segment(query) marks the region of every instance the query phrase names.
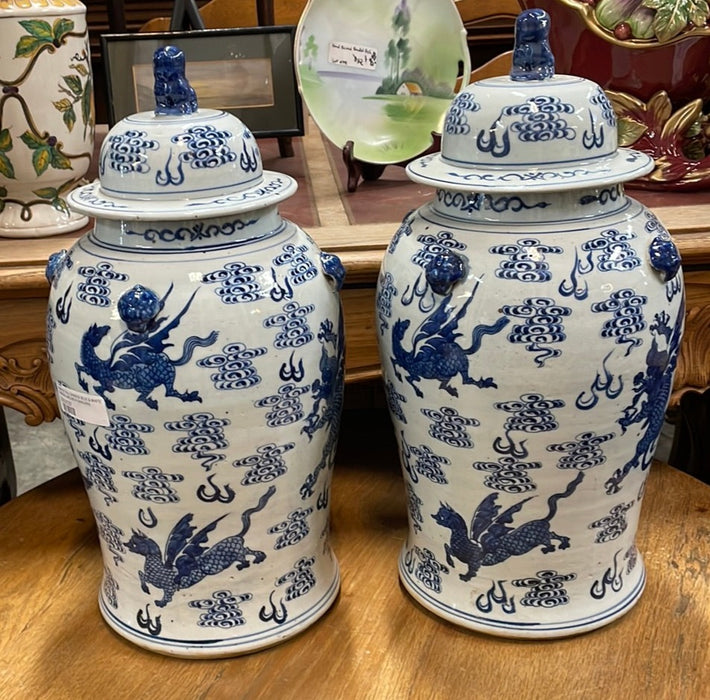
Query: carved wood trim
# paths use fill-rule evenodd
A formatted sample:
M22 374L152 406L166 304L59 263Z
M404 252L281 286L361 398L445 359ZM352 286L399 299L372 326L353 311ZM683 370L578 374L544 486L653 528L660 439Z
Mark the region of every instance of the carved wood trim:
M19 411L25 415L25 421L28 425L35 426L47 421L51 421L59 415L49 369L46 350L46 342L44 338L35 338L0 347L0 404Z
M686 324L680 350L674 383L674 388L671 396L669 408L673 409L678 408L680 400L683 394L689 391L705 391L710 385L710 362L706 352L710 344L710 306L690 306L686 313Z

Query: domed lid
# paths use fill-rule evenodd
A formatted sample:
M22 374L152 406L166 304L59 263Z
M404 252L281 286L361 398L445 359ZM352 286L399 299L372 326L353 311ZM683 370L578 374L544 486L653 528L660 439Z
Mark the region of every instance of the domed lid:
M137 220L173 220L223 216L275 204L292 195L297 189L296 182L287 175L263 170L260 153L254 136L239 119L223 111L198 108L195 92L185 77L185 55L178 47L170 46L156 50L153 63L154 67L156 108L154 112L142 112L123 119L110 130L101 147L99 158L99 181L73 190L68 196L69 205L77 211L99 218Z
M612 107L600 85L583 78L554 74L554 59L548 43L549 17L542 9L522 11L516 21L513 63L510 76L487 79L468 85L454 99L446 115L441 141L441 152L412 161L406 168L412 180L442 189L494 192L561 190L623 182L650 172L654 168L652 158L643 152L618 147L616 118Z

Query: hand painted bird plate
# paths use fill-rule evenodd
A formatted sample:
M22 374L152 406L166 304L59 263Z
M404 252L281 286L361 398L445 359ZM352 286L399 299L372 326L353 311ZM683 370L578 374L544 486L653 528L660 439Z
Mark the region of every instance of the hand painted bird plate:
M464 26L453 0L361 0L357 2L334 2L330 0L309 0L298 24L295 43L295 64L300 91L311 116L327 138L340 147L352 140L356 158L364 162L386 164L406 161L424 152L432 144L432 132L440 132L444 115L452 100L458 77L462 76L467 84L470 74L470 63Z

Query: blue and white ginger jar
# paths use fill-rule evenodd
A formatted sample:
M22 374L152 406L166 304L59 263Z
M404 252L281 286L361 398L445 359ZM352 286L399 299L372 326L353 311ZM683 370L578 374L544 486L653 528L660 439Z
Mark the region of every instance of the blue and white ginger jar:
M280 217L277 205L296 191L296 182L286 175L263 170L257 142L242 122L225 112L197 108L195 94L180 72L185 56L172 46L155 53L157 110L127 117L110 130L100 152L100 181L73 191L68 199L75 210L97 218L95 228L70 249L52 256L46 271L51 282L47 328L51 371L64 423L94 511L103 557L104 574L99 597L101 613L115 631L142 647L173 656L219 657L257 650L296 635L325 613L339 592L339 571L329 540L329 489L343 395L343 340L339 293L344 271L337 258L320 252L313 240L295 224Z
M639 599L645 584L644 564L634 542L645 483L669 397L684 324L684 293L679 254L669 234L653 213L624 193L623 182L651 171L652 159L639 152L617 148L617 125L612 107L598 84L574 76L556 75L546 38L548 16L539 9L518 16L512 76L482 80L461 90L446 114L440 153L419 158L407 166L412 180L437 188L433 201L406 215L387 250L379 278L376 309L384 382L399 449L408 503L409 531L399 561L399 575L407 591L428 610L463 627L509 637L559 637L597 628L621 616Z

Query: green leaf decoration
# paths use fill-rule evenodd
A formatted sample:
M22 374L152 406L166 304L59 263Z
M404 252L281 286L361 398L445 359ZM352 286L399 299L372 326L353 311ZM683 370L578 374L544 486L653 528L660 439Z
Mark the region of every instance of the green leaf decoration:
M65 200L60 197L56 197L58 198L53 199L51 203L54 208L66 214L70 214L70 210L69 210Z
M623 116L618 118L617 124L618 130L618 145L624 147L628 147L634 144L647 131L648 127L644 124L630 117Z
M71 75L63 76L63 80L73 95L78 98L82 95L83 90L80 78L77 76Z
M15 175L13 166L10 160L4 153L0 153L0 175L1 175L9 179L15 179Z
M86 77L88 76L89 72L87 68L84 64L80 63L76 63L78 64L71 64L71 68L75 70L83 76Z
M665 42L669 41L681 33L690 22L700 27L704 24L710 11L707 0L643 0L642 4L651 9L655 10L653 25L656 37L659 42Z
M41 41L34 37L30 36L22 36L16 45L15 58L29 58L36 54L41 47L46 45L51 42Z
M58 111L64 112L72 108L72 102L67 98L63 98L52 103Z
M45 145L45 146L36 149L33 154L32 159L33 167L37 175L41 175L49 168L51 160L51 148Z
M695 0L692 4L689 14L689 20L697 27L702 27L706 22L710 13L710 7L706 0Z
M53 168L60 169L71 169L72 165L70 159L68 158L55 148L50 148L50 163Z
M46 143L40 139L31 132L27 131L21 135L21 139L30 149L34 150L39 148L46 147Z
M92 82L89 78L85 86L81 101L81 109L82 119L85 126L90 125L92 117Z
M33 191L36 196L43 199L53 200L59 196L56 188L46 187L47 188L42 188Z
M1 186L0 187L0 197L6 197L7 195L7 190L5 187Z
M72 31L73 31L75 25L72 20L65 18L62 18L55 20L53 28L53 38L60 43L64 36Z
M70 108L63 112L63 121L67 127L70 132L71 132L76 122L76 114L72 106L70 104Z
M54 36L52 28L49 23L43 20L24 20L19 23L31 36L45 43L52 43L54 39Z
M9 129L5 128L6 129L0 129L0 152L6 152L12 150L13 147L12 140Z

